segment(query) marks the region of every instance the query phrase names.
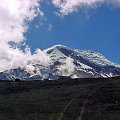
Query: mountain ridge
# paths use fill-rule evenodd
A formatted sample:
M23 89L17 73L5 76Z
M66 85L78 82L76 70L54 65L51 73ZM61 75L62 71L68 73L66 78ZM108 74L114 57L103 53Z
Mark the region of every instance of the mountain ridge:
M37 80L48 79L56 79L60 76L69 76L73 78L86 78L91 77L89 78L100 77L110 77L119 76L120 74L120 65L117 64L112 62L105 57L101 54L100 53L89 50L84 50L72 49L66 46L62 45L55 45L51 47L44 50L42 51L49 57L50 61L47 65L46 63L46 65L35 62L36 61L29 62L29 65L33 67L34 69L30 71L28 71L26 67L23 67L19 66L19 68L11 69L4 71L0 73L0 79L3 80L9 80L19 78L23 80L34 80L39 79Z

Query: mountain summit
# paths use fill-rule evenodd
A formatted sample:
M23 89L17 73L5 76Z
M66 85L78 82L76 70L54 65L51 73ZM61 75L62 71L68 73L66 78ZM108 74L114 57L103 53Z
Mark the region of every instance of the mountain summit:
M48 64L41 64L40 62L36 61L29 61L29 65L33 68L28 70L28 68L19 66L19 68L11 69L4 71L0 73L0 79L3 80L9 80L17 78L19 78L23 80L29 80L56 79L59 77L57 76L69 76L73 78L80 78L106 77L111 77L120 75L120 65L114 63L110 61L101 54L97 52L95 52L88 50L80 50L76 49L74 50L65 46L61 45L55 45L47 49L43 50L43 52L47 55L50 60Z

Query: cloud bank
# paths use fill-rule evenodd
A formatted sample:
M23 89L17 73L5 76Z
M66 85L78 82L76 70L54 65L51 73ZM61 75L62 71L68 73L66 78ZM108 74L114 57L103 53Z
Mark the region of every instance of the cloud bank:
M73 59L69 57L67 57L64 62L64 64L59 66L57 69L58 69L60 73L57 74L60 75L62 74L64 76L69 76L73 75L73 74L75 67L74 62L73 64Z
M54 7L58 8L58 14L64 16L69 14L73 12L78 10L80 8L85 7L89 7L94 8L102 4L112 5L118 7L120 6L120 0L52 0L52 3L56 6Z
M30 48L26 46L24 50L20 49L18 46L25 42L25 38L24 33L27 31L28 27L29 27L27 23L31 21L37 16L43 15L43 14L40 10L40 0L0 0L0 40L0 71L2 71L13 68L16 68L20 66L24 67L25 66L29 69L33 68L32 64L29 63L29 61L40 61L42 65L43 64L47 64L47 63L49 60L49 58L39 49L38 48L33 55L32 53L31 55ZM11 43L13 44L10 44Z
M23 40L24 40L24 36L22 35L26 32L27 28L27 24L26 21L30 21L34 19L34 17L36 17L40 11L39 8L39 0L9 0L11 1L5 0L0 0L0 16L1 14L0 21L0 41L4 41L8 42L9 41L19 42Z

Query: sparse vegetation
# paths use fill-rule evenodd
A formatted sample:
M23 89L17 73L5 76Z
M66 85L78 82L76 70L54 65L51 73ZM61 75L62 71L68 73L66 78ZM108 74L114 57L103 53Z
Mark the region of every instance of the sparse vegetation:
M119 120L120 116L120 78L116 77L117 78L111 78L107 79L103 78L99 78L81 79L60 80L48 81L49 80L41 81L18 81L20 82L14 81L1 81L0 84L0 120L58 120L61 114L63 114L61 120L76 120L81 117L80 116L81 112L84 106L84 110L82 114L82 119L80 120ZM84 102L87 101L86 103Z

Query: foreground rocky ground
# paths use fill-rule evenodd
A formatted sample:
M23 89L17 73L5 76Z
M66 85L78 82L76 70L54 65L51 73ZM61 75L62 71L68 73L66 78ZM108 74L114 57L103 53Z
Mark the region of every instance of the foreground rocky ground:
M72 80L72 79L68 80L40 81L22 81L18 82L8 81L1 81L0 84L0 120L120 120L120 78L118 77L116 78L112 78L104 79L100 78L94 79L76 79Z

